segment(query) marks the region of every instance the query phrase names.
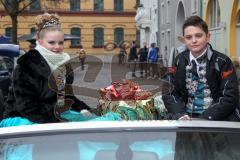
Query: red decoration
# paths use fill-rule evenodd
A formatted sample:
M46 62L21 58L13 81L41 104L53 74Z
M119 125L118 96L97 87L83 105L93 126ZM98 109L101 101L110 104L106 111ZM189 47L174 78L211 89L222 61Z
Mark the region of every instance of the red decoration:
M131 81L127 80L123 80L123 81L116 82L112 82L111 85L105 88L101 88L99 91L101 100L102 99L111 101L124 100L143 100L148 98L153 95L152 94L152 93L147 91L143 91L137 84Z

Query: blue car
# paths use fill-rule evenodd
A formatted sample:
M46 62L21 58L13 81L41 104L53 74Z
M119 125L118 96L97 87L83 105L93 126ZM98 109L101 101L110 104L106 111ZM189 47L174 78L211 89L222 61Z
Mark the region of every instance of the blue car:
M4 97L6 97L8 93L8 89L11 83L11 74L15 65L15 58L19 56L20 54L20 50L18 45L8 44L0 44L0 88L2 93Z

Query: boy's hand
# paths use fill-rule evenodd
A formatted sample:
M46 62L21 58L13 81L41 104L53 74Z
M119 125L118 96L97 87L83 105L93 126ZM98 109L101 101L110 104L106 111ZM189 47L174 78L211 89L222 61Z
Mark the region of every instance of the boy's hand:
M177 120L190 120L191 118L187 115L185 115L181 117Z

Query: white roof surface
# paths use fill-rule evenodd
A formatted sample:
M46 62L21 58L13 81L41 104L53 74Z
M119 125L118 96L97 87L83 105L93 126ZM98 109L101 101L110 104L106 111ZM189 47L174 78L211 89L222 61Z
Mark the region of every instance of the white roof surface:
M170 121L164 120L166 121L104 121L74 122L60 123L44 124L32 125L12 127L0 128L0 137L2 136L13 135L37 133L52 132L72 131L91 130L102 130L102 131L110 129L113 130L121 130L144 129L166 129L189 128L210 128L215 129L213 128L220 129L240 129L240 123L238 122L234 122L212 121L203 121L199 120L181 121Z

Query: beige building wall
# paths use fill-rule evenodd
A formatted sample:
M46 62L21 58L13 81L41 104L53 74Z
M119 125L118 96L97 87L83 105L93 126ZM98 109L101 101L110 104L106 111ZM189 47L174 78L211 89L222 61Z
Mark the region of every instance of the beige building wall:
M94 0L85 0L80 3L80 12L74 12L70 11L70 6L68 1L61 2L61 4L54 5L54 3L44 0L41 1L41 6L46 6L49 13L55 13L59 14L61 18L62 26L64 33L70 34L71 28L76 27L81 28L81 43L86 50L88 54L113 54L118 53L118 49L111 51L107 51L103 48L93 48L94 40L94 35L93 35L95 27L100 27L104 28L104 43L110 42L114 40L114 29L117 27L122 27L124 30L124 40L132 41L136 39L136 26L134 18L136 14L135 6L136 0L124 0L124 12L114 12L114 0L104 0L104 12L94 12L93 9L94 4ZM24 12L21 16L18 17L18 36L26 34L30 34L30 28L35 27L35 19L36 15L44 13L42 7L41 7L41 11L34 12L28 11ZM5 28L12 26L10 17L6 13L2 6L0 6L0 35L5 35ZM79 48L69 46L71 45L70 41L65 41L65 51L71 54L75 54ZM20 42L21 48L27 50L30 43L28 42Z

